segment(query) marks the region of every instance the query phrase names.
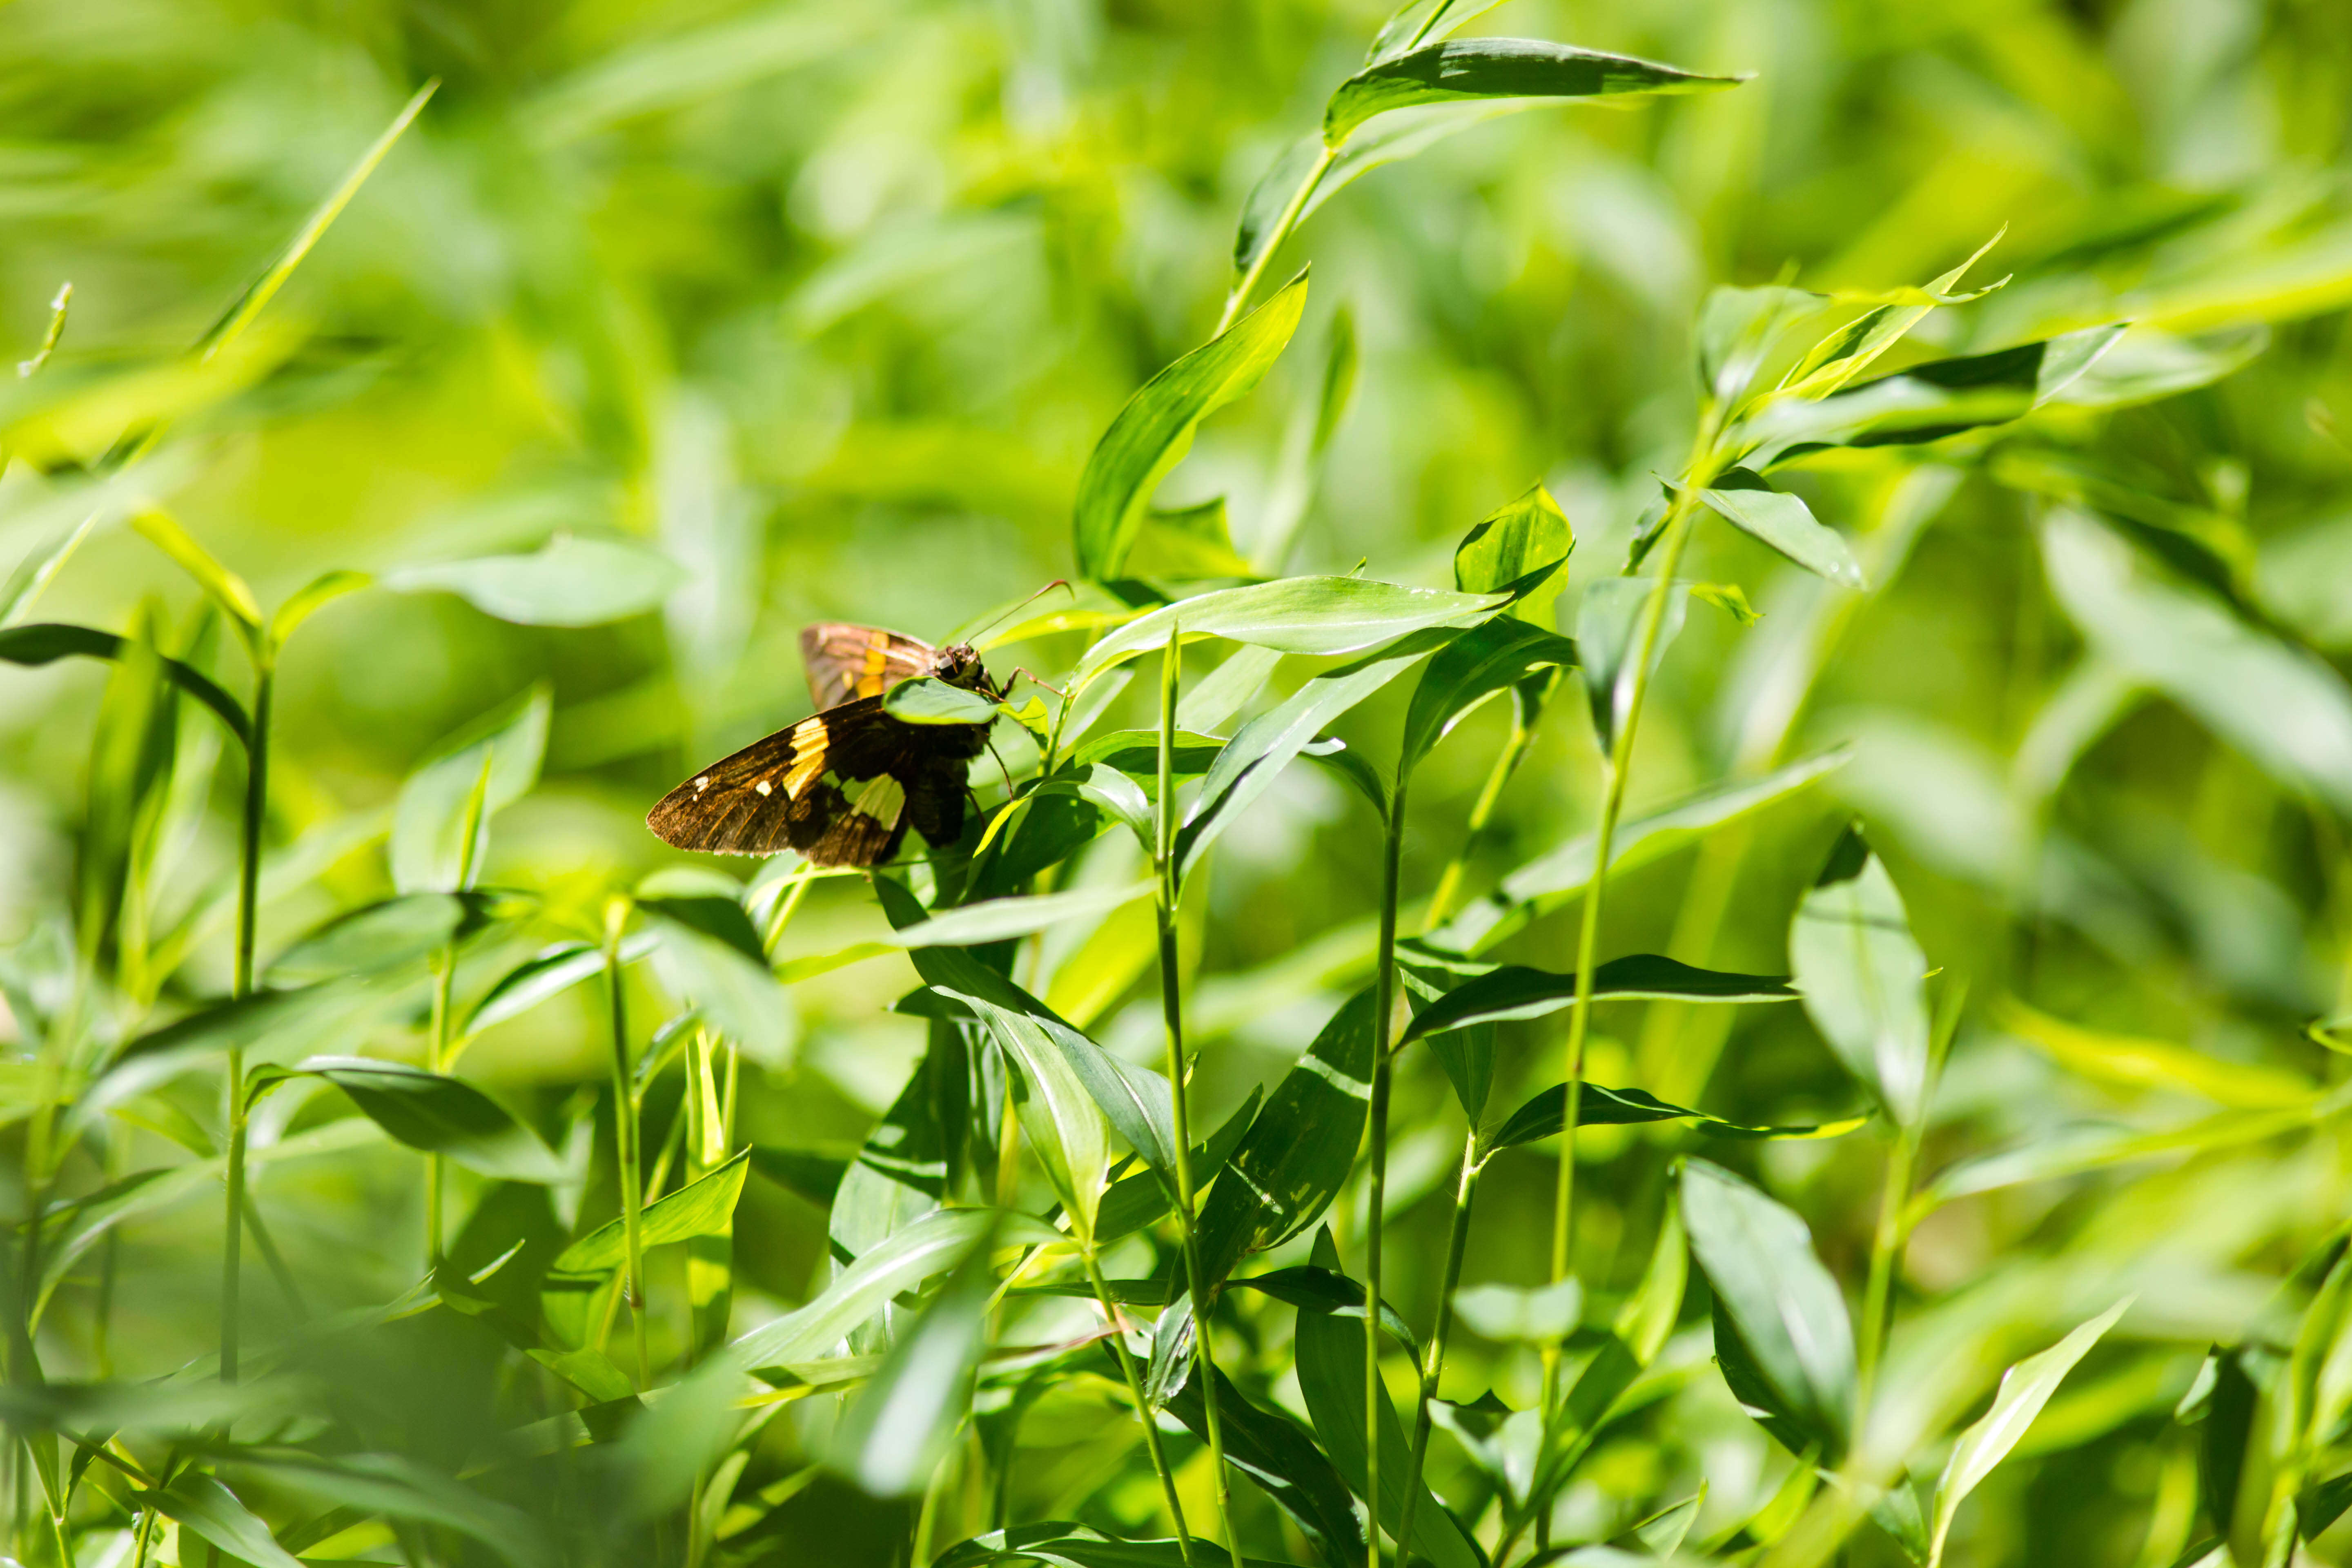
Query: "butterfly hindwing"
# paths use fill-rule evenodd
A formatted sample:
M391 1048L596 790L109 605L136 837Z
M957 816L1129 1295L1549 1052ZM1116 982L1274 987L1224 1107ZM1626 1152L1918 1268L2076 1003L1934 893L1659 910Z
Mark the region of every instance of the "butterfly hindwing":
M951 843L961 833L966 769L985 744L984 725L913 726L889 716L877 695L831 708L723 759L678 786L656 805L647 820L654 833L677 847L705 852L763 855L791 847L818 865L871 865L894 857L910 826L934 844Z
M814 700L821 710L881 695L898 682L931 674L938 656L935 649L921 641L883 629L847 623L821 623L804 628L799 638L804 670Z

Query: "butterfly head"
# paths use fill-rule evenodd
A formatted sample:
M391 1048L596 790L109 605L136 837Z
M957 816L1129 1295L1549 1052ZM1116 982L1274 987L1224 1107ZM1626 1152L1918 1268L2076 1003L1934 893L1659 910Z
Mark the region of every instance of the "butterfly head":
M960 643L938 649L932 673L934 677L950 684L978 692L994 700L1003 700L1003 693L983 666L975 649L967 643Z

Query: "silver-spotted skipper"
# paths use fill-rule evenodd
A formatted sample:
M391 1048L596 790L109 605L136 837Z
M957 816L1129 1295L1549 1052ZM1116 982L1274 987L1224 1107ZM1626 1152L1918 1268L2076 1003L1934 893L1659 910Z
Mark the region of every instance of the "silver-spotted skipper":
M936 847L956 842L961 832L969 764L987 747L988 724L913 724L895 718L885 710L885 694L900 681L929 676L1000 701L1005 696L967 642L941 648L884 629L826 622L804 629L800 642L808 684L821 711L699 771L664 797L647 816L650 830L676 848L715 853L768 855L791 847L816 865L869 866L893 858L911 826Z

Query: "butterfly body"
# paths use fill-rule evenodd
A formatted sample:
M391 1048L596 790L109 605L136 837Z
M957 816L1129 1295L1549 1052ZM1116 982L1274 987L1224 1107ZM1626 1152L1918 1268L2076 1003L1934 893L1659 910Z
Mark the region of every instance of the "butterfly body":
M819 712L702 769L656 804L646 821L655 834L676 847L711 853L768 855L791 847L818 865L872 865L893 858L910 826L936 847L954 842L961 833L968 766L987 746L988 724L910 724L887 711L886 692L901 681L929 677L1000 700L1003 694L968 644L938 648L899 634L838 622L809 626L800 637L804 667Z

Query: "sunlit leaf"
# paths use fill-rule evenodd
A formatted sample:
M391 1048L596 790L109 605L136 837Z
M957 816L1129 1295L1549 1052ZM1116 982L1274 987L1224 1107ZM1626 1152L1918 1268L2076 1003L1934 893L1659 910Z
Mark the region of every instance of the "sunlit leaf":
M1376 61L1340 85L1326 106L1322 135L1326 146L1338 147L1364 121L1391 110L1461 100L1529 98L1579 98L1698 92L1737 85L1740 78L1707 76L1657 63L1534 39L1482 38L1443 42Z
M1578 1125L1630 1125L1676 1120L1691 1121L1696 1131L1712 1136L1731 1139L1809 1139L1836 1137L1861 1126L1865 1119L1856 1118L1814 1125L1747 1126L1667 1103L1639 1089L1612 1089L1587 1082L1579 1097ZM1481 1143L1486 1151L1498 1151L1557 1135L1565 1127L1567 1086L1553 1085L1530 1098Z
M663 552L645 543L623 538L584 538L565 533L531 552L397 567L383 572L377 580L383 588L399 593L449 592L487 614L521 626L589 626L628 618L655 610L688 579L685 571Z
M751 1152L746 1149L699 1178L646 1205L640 1215L641 1245L647 1247L728 1232L742 1187ZM555 1259L554 1267L563 1272L588 1273L618 1267L626 1258L626 1226L618 1217L573 1242Z
M1929 1051L1929 1016L1925 995L1926 957L1912 935L1901 895L1855 826L1846 828L1817 879L1801 901L1788 939L1790 963L1809 1016L1851 1073L1873 1090L1900 1124L1915 1123L1924 1109Z
M1510 601L1504 594L1473 595L1349 577L1308 576L1215 591L1164 606L1123 626L1089 649L1072 678L1083 685L1120 661L1164 647L1172 628L1187 640L1213 637L1295 654L1332 655L1354 652L1430 628L1468 626Z
M1400 1047L1422 1037L1477 1024L1540 1016L1571 1005L1578 992L1577 975L1509 964L1472 979L1422 1009L1400 1038ZM1783 977L1719 972L1698 968L1662 955L1633 954L1601 963L1593 973L1591 995L1600 1000L1635 998L1729 1003L1789 1001L1799 996Z
M984 1245L974 1247L907 1330L897 1337L878 1370L845 1410L833 1436L827 1462L864 1489L877 1496L904 1496L924 1488L970 1411L974 1374L987 1340L988 1303L995 1282Z
M1843 535L1817 521L1799 497L1776 489L1749 469L1736 468L1718 475L1699 492L1709 509L1802 567L1839 585L1857 589L1864 586L1862 572Z
M1307 291L1303 272L1218 338L1166 367L1135 394L1097 443L1080 479L1074 521L1075 547L1078 573L1095 581L1120 575L1139 532L1149 502L1160 481L1187 452L1202 419L1255 387L1295 332Z
M1460 636L1432 658L1416 688L1406 717L1400 771L1410 771L1463 718L1490 698L1513 689L1539 672L1572 667L1578 656L1575 643L1512 616L1501 616Z
M1633 660L1650 601L1660 586L1654 579L1638 575L1598 579L1588 585L1578 605L1576 626L1578 656L1597 743L1607 752L1629 716L1635 680ZM1650 649L1649 671L1653 674L1684 624L1686 599L1667 585Z
M261 1568L301 1568L300 1562L276 1542L268 1525L219 1480L206 1474L186 1472L163 1488L137 1494L140 1501L177 1522L184 1530L236 1558Z
M923 725L992 723L997 715L996 704L979 693L938 679L925 678L898 683L885 695L884 707L891 716L904 722Z
M545 1183L564 1180L565 1167L536 1135L488 1096L463 1080L400 1063L354 1057L315 1057L298 1063L290 1071L326 1079L343 1090L369 1119L400 1142L427 1152L442 1154L486 1175L507 1180Z

